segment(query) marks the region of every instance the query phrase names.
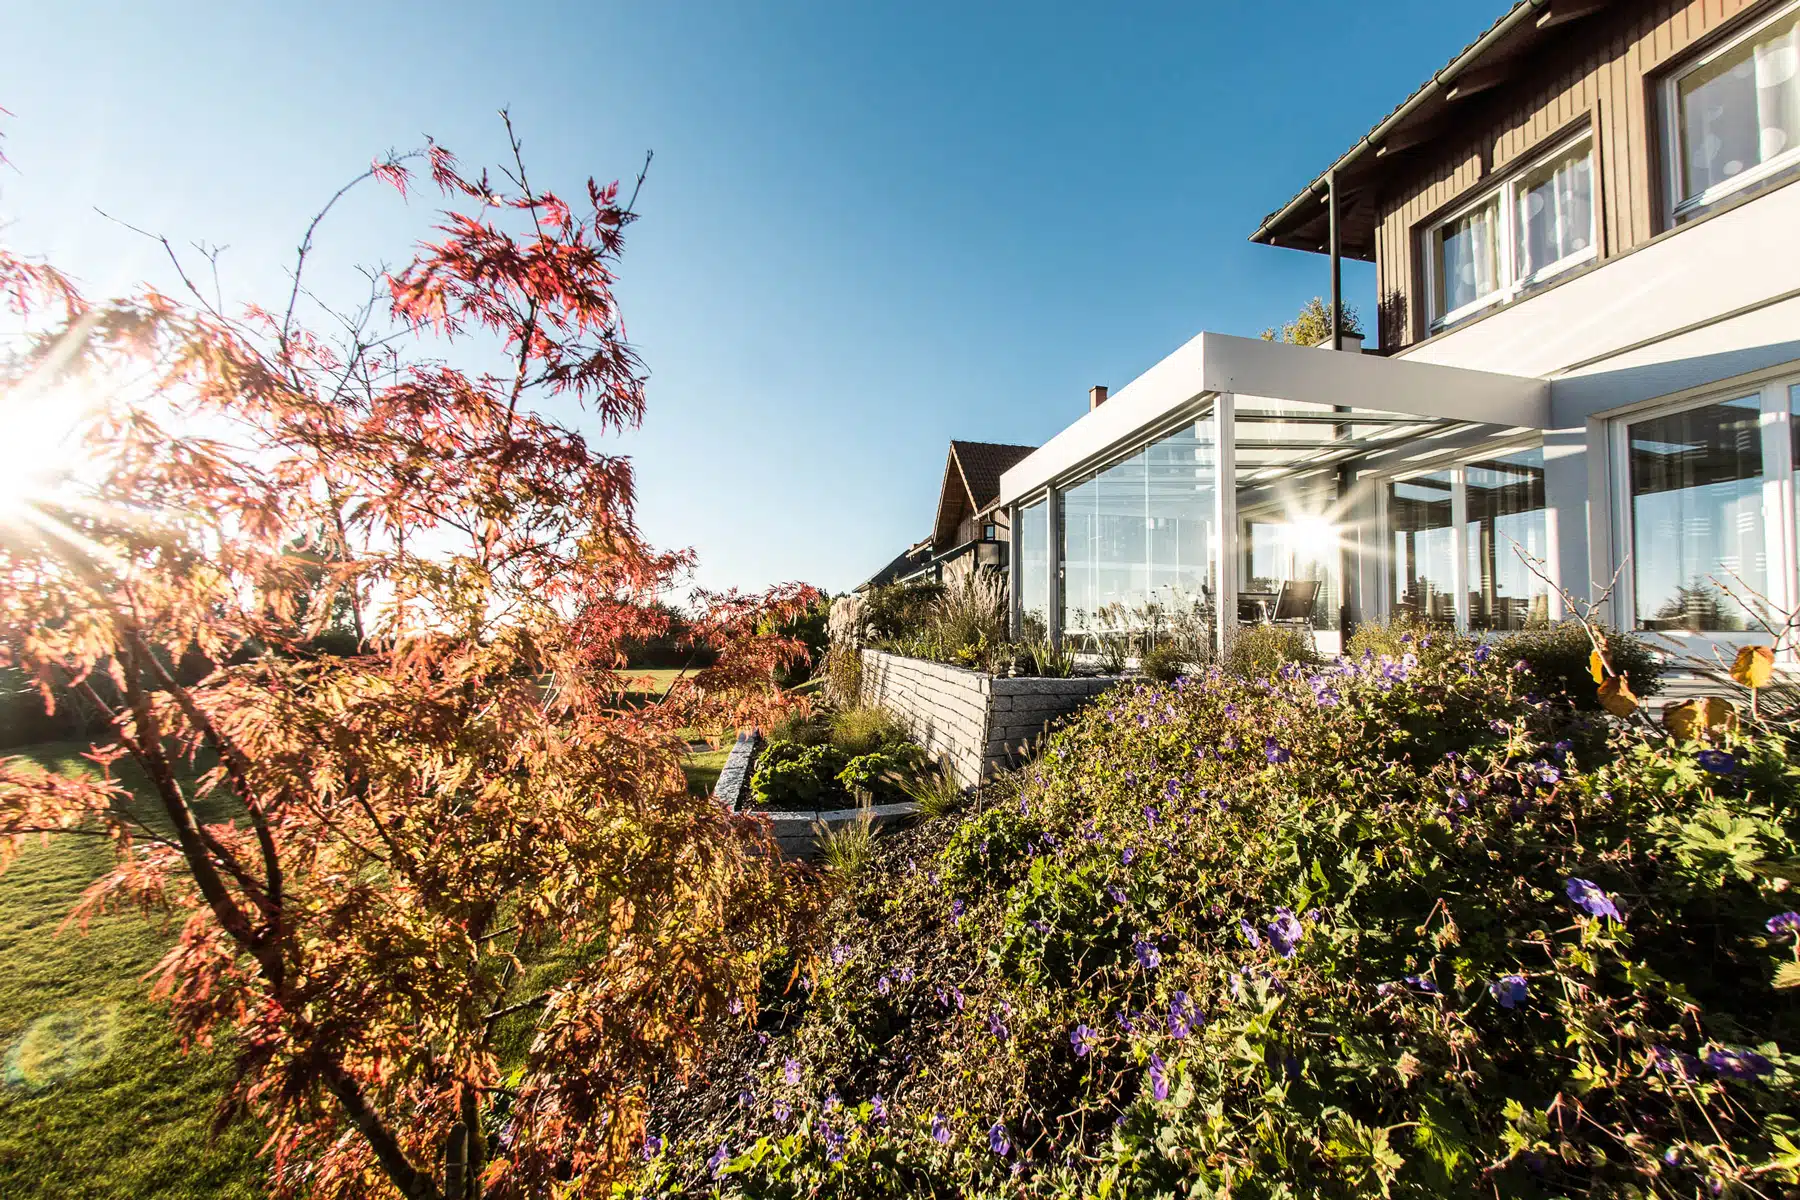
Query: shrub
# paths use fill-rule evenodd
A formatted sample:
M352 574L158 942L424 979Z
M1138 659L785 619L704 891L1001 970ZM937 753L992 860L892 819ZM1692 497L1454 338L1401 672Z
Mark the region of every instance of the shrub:
M814 746L831 742L831 717L809 710L791 710L772 725L768 732L769 742L788 742L804 746Z
M1792 881L1800 875L1800 773L1780 736L1721 734L1710 744L1671 741L1647 725L1587 716L1563 701L1529 700L1509 659L1463 641L1433 662L1381 655L1241 680L1219 671L1173 686L1124 689L1053 736L1037 761L988 789L968 812L885 839L799 951L808 986L791 988L791 968L765 977L764 1002L780 1011L716 1059L705 1096L667 1100L652 1122L666 1143L639 1181L646 1192L770 1196L1313 1196L1324 1197L1793 1195L1800 1178L1792 1132L1800 1125L1800 1012L1781 988L1797 981Z
M1320 661L1309 632L1288 626L1268 625L1252 625L1239 628L1230 640L1222 663L1227 673L1241 679L1265 678L1286 663L1312 664Z
M908 731L898 718L885 709L875 705L860 705L839 711L831 716L831 741L848 756L867 754L886 747L907 742Z
M1140 671L1145 675L1160 682L1171 683L1187 671L1189 664L1188 657L1183 648L1173 643L1166 642L1154 646L1140 657Z
M861 617L864 633L870 640L879 641L913 637L926 628L932 608L944 593L943 587L935 583L908 583L887 585L870 589L864 596Z
M751 779L751 792L756 803L766 808L802 810L837 806L833 801L839 794L837 776L850 761L843 751L830 744L808 746L792 742L772 741L763 750Z
M862 661L860 651L852 645L834 644L827 651L823 670L826 697L833 703L840 706L853 706L860 703L862 680Z
M1444 653L1461 648L1464 639L1450 626L1434 622L1413 614L1401 612L1384 622L1367 622L1357 626L1345 648L1346 657L1359 658L1367 654L1375 658L1388 657L1398 659L1409 653L1419 655L1434 648Z
M1598 690L1590 672L1591 641L1579 621L1569 620L1539 629L1512 634L1501 641L1496 651L1510 662L1524 661L1533 679L1548 694L1567 697L1587 712L1599 709ZM1604 630L1614 670L1627 678L1632 691L1642 699L1661 691L1662 662L1646 641L1632 634Z
M876 803L889 803L905 797L905 783L917 774L923 760L923 752L910 744L902 742L852 758L836 776L836 781L847 798L869 797Z

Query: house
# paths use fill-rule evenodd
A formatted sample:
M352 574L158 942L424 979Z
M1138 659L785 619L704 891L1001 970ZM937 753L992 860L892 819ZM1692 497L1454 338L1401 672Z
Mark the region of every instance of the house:
M1664 636L1691 653L1730 648L1752 636L1754 593L1780 610L1800 606L1795 474L1800 452L1800 128L1800 3L1795 0L1522 0L1254 231L1255 242L1325 255L1337 290L1343 256L1375 262L1379 286L1378 347L1291 347L1202 332L1004 472L997 502L1011 514L1014 622L1033 616L1064 640L1175 611L1206 622L1219 642L1284 598L1329 651L1356 622L1412 612L1474 632L1503 631L1564 615L1564 590L1581 600L1606 594L1605 620Z
M945 584L981 567L1000 574L1007 573L1010 532L1010 511L999 504L1001 474L1033 453L1036 447L955 440L950 443L932 534L903 553L854 590L860 592L885 584L926 580ZM1095 394L1104 396L1104 389L1095 389Z

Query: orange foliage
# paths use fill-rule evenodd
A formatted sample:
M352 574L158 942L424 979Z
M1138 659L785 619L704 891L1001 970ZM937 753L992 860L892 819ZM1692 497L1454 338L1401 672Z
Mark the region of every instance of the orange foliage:
M295 304L226 315L197 288L181 303L158 293L93 305L53 270L0 252L0 299L47 331L0 373L0 388L86 398L85 464L45 485L0 524L0 659L29 673L49 700L75 692L114 713L118 746L98 752L103 780L85 784L0 762L0 859L20 839L78 827L110 831L120 858L81 909L128 901L191 913L155 984L188 1039L229 1036L243 1067L233 1098L269 1125L275 1189L326 1197L598 1195L627 1168L650 1087L691 1070L710 1032L752 1013L760 967L798 899L764 828L687 792L678 764L686 729L765 719L784 702L768 681L802 647L755 631L817 599L809 588L701 597L692 635L718 657L656 705L626 704L622 644L660 631L653 601L691 568L692 555L648 548L634 522L632 464L541 414L543 397L573 397L613 432L642 419L645 380L611 292L630 205L590 180L581 212L528 184L515 142L505 187L465 175L441 146L420 152L449 203L436 235L335 341L303 328ZM505 351L505 369L472 373L435 356L468 340ZM493 1032L505 1020L535 1021L525 1062L502 1067ZM154 801L135 800L104 771L119 754L133 756L154 784ZM314 638L348 609L355 653L318 654ZM205 827L191 805L212 792L230 796L240 819ZM408 156L379 160L363 178L410 187ZM524 991L529 965L553 955L565 968L546 990Z

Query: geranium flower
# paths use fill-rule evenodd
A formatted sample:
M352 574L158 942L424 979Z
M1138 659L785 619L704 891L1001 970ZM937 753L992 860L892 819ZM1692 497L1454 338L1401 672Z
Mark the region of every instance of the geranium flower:
M753 1105L754 1101L754 1095L748 1088L740 1091L738 1098L739 1107L749 1107Z
M842 1160L844 1152L844 1136L827 1124L821 1124L821 1132L827 1146L827 1160L832 1163L836 1163Z
M1652 1048L1652 1064L1659 1073L1670 1074L1678 1074L1686 1078L1698 1077L1700 1066L1699 1060L1692 1055L1663 1045L1659 1045Z
M1247 919L1239 918L1239 929L1253 949L1260 949L1262 945L1261 938L1252 924Z
M954 898L951 906L953 917L959 918L963 913L965 905L963 899L959 898Z
M722 1172L723 1167L729 1157L728 1143L722 1140L714 1153L707 1159L706 1164L713 1177L719 1176Z
M1157 825L1159 818L1158 810L1150 806L1144 806L1143 813L1148 827L1153 830Z
M1509 974L1489 984L1490 993L1503 1008L1513 1009L1526 1000L1528 995L1528 984L1522 976L1515 974Z
M1165 1101L1168 1096L1168 1085L1163 1062L1158 1054L1153 1052L1148 1070L1154 1096L1157 1101Z
M1590 881L1576 877L1570 877L1566 882L1565 890L1568 897L1574 904L1594 917L1608 917L1622 923L1624 919L1613 901L1606 892Z
M743 1010L743 1001L739 998L734 996L728 1003L728 1012L732 1015L740 1015Z
M999 1122L995 1122L987 1133L991 1152L998 1156L1003 1157L1009 1154L1011 1146L1004 1125Z
M801 1080L801 1066L795 1058L787 1057L784 1063L784 1078L789 1085L798 1085Z
M872 1096L870 1103L872 1118L884 1124L889 1120L884 1099L879 1092Z
M1474 657L1477 662L1486 662L1491 654L1491 647L1484 643L1477 648L1475 652Z
M1746 1049L1726 1047L1716 1047L1707 1053L1704 1060L1706 1065L1718 1074L1731 1078L1745 1080L1774 1073L1774 1066L1769 1059L1758 1053Z
M1405 977L1405 982L1421 991L1431 994L1439 994L1439 989L1430 979L1419 975L1409 975Z
M1800 913L1790 911L1779 914L1768 919L1765 926L1769 932L1774 934L1793 933L1800 933Z
M662 1137L652 1134L645 1137L642 1148L643 1158L647 1161L654 1159L662 1150L664 1143Z
M934 1114L931 1123L931 1136L934 1141L941 1146L947 1146L951 1138L950 1129L942 1114Z
M1121 861L1123 865L1129 866L1137 854L1133 848L1128 846L1123 849L1121 853Z
M1000 1012L997 1010L990 1013L988 1024L991 1033L998 1041L1005 1042L1009 1036L1009 1029L1004 1021Z
M1141 934L1134 937L1133 950L1140 966L1147 970L1154 970L1160 966L1160 953L1156 946L1143 938Z
M773 1114L777 1121L784 1123L789 1119L792 1111L790 1104L784 1100L777 1100L773 1106Z
M1094 1032L1084 1023L1077 1025L1070 1035L1070 1039L1076 1057L1086 1057L1092 1048L1094 1040Z
M1273 736L1265 737L1264 750L1266 761L1272 765L1279 765L1287 763L1291 758L1291 752L1281 746Z
M1275 921L1269 924L1268 928L1272 945L1283 958L1293 958L1298 944L1304 937L1304 928L1289 908L1280 908Z
M823 1103L822 1108L824 1112L829 1113L838 1111L842 1106L842 1101L838 1094L834 1090L828 1094Z
M1705 770L1711 773L1726 775L1734 774L1738 768L1737 760L1729 753L1714 749L1706 749L1700 751L1696 757L1699 765Z
M1123 905L1128 901L1125 893L1117 887L1109 884L1105 889L1107 895L1113 900L1116 905Z

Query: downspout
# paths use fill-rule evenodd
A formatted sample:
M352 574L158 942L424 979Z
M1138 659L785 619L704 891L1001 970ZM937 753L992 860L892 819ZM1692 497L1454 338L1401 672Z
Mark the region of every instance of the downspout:
M1327 179L1329 215L1329 249L1331 280L1331 319L1333 323L1331 335L1331 347L1333 351L1342 351L1342 313L1343 309L1342 278L1342 251L1340 221L1340 198L1337 183L1337 172L1335 167L1328 172Z

